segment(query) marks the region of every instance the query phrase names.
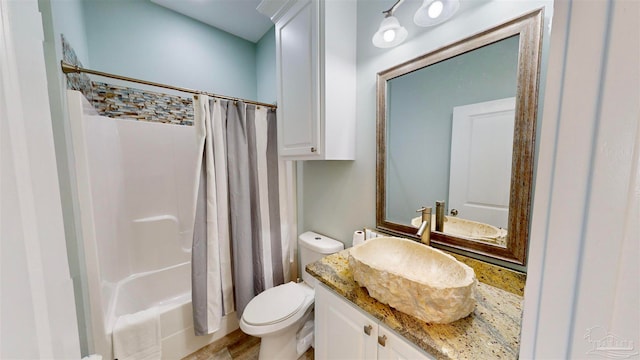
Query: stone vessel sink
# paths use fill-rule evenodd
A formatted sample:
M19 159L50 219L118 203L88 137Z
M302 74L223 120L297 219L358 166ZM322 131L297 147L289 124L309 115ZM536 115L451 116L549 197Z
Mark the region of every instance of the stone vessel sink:
M426 322L442 324L449 323L467 316L475 309L475 291L477 282L474 270L441 251L410 240L392 237L380 237L369 240L362 244L350 249L349 263L355 281L362 286L366 287L370 296L396 309Z
M496 227L491 225L470 220L457 217L445 216L444 223L444 233L455 236L459 236L482 241L503 245L506 240L507 230ZM416 217L411 220L411 225L417 228L419 228L422 222L421 217ZM435 213L432 217L432 231L435 231Z

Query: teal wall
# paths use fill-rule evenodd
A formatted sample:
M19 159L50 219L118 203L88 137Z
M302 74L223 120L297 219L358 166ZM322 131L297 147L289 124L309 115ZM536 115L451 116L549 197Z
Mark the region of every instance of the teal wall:
M411 219L417 216L415 210L423 206L434 206L437 199L448 202L452 124L454 107L516 96L519 37L515 36L435 64L389 81L387 88L388 95L387 158L387 218L391 221L409 225Z
M272 103L276 102L277 96L276 69L275 31L274 26L266 32L256 45L257 87L257 100L266 103Z
M39 7L42 14L45 31L45 39L47 43L50 41L57 51L61 60L62 56L62 52L60 40L60 34L63 34L70 43L74 44L74 49L77 56L84 66L89 66L89 60L86 30L82 0L66 0L62 1L54 0L39 0Z
M395 12L399 20L409 30L409 36L403 44L391 49L379 49L372 45L371 38L382 20L381 12L393 6L394 0L358 1L357 20L357 70L356 161L306 161L300 168L302 201L298 214L301 218L299 232L314 230L342 241L350 246L354 229L365 227L375 227L376 189L375 180L376 158L376 74L393 66L449 44L541 7L545 8L545 24L543 36L543 58L541 79L545 79L546 56L553 4L553 0L529 1L462 1L460 10L451 20L432 28L419 28L411 24L413 13L420 5L420 1L407 1ZM543 98L544 82L539 97Z
M229 96L251 99L256 99L256 44L202 23L145 0L89 0L84 2L84 10L89 58L92 67L99 70L187 88L206 91Z

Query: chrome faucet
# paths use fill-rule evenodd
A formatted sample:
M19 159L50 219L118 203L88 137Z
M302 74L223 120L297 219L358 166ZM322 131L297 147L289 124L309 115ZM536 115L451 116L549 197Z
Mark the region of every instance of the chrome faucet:
M416 235L421 237L421 242L429 246L430 245L431 223L431 219L432 207L423 207L416 212L421 212L421 218L422 222L416 234Z

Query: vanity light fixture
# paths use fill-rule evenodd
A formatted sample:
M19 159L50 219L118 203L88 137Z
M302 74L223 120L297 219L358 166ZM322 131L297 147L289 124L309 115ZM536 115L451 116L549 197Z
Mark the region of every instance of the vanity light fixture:
M459 8L460 4L459 0L424 0L423 4L416 12L414 16L414 23L419 26L426 27L437 25L451 18Z
M401 43L406 39L408 32L403 26L401 26L397 18L392 15L396 9L404 0L399 0L390 8L382 13L386 15L372 39L374 46L381 48L388 48L393 47Z
M453 16L460 7L460 0L424 0L422 5L418 9L414 15L414 23L419 26L426 27L437 25L447 20ZM382 13L386 15L372 39L373 44L379 48L389 48L400 44L407 38L408 34L407 29L400 25L397 18L393 15L395 11L405 0L397 0L395 4L389 9Z

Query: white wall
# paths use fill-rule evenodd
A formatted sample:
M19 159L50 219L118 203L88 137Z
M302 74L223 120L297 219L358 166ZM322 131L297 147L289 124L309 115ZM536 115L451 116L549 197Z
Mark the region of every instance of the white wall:
M88 354L91 350L86 346L91 337L91 333L84 330L91 327L88 311L87 279L84 270L84 258L80 225L76 220L79 215L75 181L74 161L71 148L70 129L68 125L66 95L66 77L60 70L60 61L63 57L61 39L61 33L73 44L78 57L84 66L89 66L87 40L85 34L85 27L82 0L39 0L38 4L42 15L42 25L44 32L44 51L50 101L51 117L55 148L67 251L70 269L74 284L80 342L82 354Z
M0 5L0 105L0 167L1 171L0 200L0 358L80 358L80 353L72 281L68 266L50 112L44 61L42 23L36 0L10 1L1 0Z
M300 231L314 230L350 244L353 232L356 228L375 227L375 217L376 101L375 85L377 72L431 51L541 7L545 7L545 25L549 23L553 11L551 0L543 1L463 1L459 13L449 21L429 30L412 25L412 14L422 2L413 0L405 1L395 14L410 33L406 42L393 49L379 49L372 45L371 38L382 20L382 11L394 5L392 0L358 1L357 36L357 110L356 161L307 161L302 164L302 205L298 213L302 218ZM545 48L548 41L549 27L545 26L543 38ZM541 80L546 75L543 70Z
M542 131L531 237L529 269L526 286L521 358L637 358L640 351L640 269L638 260L640 237L640 61L640 3L633 1L562 1L556 3ZM631 350L597 349L595 341L603 339L608 335L631 342Z

